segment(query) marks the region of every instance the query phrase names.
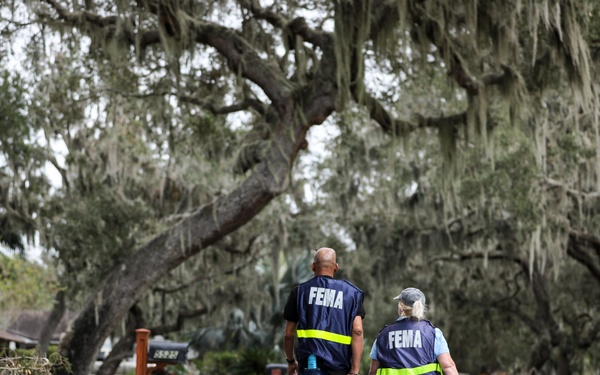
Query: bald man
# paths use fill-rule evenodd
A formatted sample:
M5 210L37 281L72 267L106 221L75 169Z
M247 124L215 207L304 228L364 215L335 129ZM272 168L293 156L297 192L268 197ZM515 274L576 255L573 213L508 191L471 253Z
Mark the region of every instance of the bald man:
M365 316L362 291L346 280L337 280L333 278L338 268L335 250L328 248L320 248L315 254L312 266L314 277L310 280L293 288L284 307L284 318L286 322L284 338L284 347L288 368L288 375L302 375L307 367L309 355L314 354L317 359L317 367L321 369L321 374L334 375L358 375L363 349L363 335L362 320ZM295 338L297 334L298 346L294 354Z

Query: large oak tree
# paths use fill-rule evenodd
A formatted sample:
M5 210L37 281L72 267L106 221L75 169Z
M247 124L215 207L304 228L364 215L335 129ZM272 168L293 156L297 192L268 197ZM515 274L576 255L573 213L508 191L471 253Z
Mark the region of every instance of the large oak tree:
M574 113L597 119L595 50L590 48L598 35L593 2L584 0L520 2L358 0L261 2L250 0L207 2L156 0L122 1L73 1L45 0L23 2L10 1L13 19L3 21L6 30L27 29L33 23L38 25L26 52L31 56L29 71L36 75L37 92L32 99L32 120L44 129L48 140L61 139L68 151L64 166L50 158L63 178L57 206L44 206L39 212L60 212L66 216L38 227L50 247L60 251L67 275L98 265L74 254L99 244L110 254L99 264L107 271L93 280L69 279L73 285L97 285L61 346L77 374L86 374L103 341L149 289L171 271L253 221L274 200L289 189L291 173L302 151L312 146L306 141L310 129L336 116L341 134L361 134L373 123L391 140L418 132L439 137L439 153L449 162L441 174L451 179L462 170L456 167L457 146L482 145L489 156L495 153L490 134L494 128L529 125L531 138L545 141L545 132L571 122L544 121L543 113L570 115L554 109L555 98L568 102ZM351 179L332 180L331 194L340 193L341 219L352 210L351 195L360 192ZM573 232L571 252L581 259L595 244L595 239ZM593 189L599 178L597 170L589 170L579 192ZM117 236L106 236L102 229L104 225L122 229ZM590 134L598 133L597 120L585 122ZM545 160L547 147L540 147L533 155ZM45 60L45 46L59 44ZM97 207L89 218L80 207ZM531 206L504 207L510 213ZM439 73L444 72L447 82L440 87ZM165 221L143 221L149 214ZM76 231L83 226L82 236L65 236ZM492 211L482 208L477 219ZM519 223L531 224L526 215ZM373 168L368 162L356 167ZM592 272L598 267L587 261Z

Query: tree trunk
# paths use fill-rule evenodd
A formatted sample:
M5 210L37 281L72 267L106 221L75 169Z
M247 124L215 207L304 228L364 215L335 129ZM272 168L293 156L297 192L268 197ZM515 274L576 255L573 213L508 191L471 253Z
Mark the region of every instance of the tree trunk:
M46 354L52 336L65 313L66 309L65 298L65 294L63 290L56 293L54 304L53 308L49 316L47 321L40 334L39 345L42 352Z
M539 272L536 263L532 272L531 279L532 290L536 301L536 320L540 327L541 337L532 353L530 360L530 368L541 371L545 363L552 358L552 350L557 350L558 355L556 358L556 370L558 375L566 375L571 374L570 364L568 358L575 350L568 348L565 340L563 331L557 323L555 317L551 304L551 299L548 290L547 280L545 275Z
M133 347L136 341L136 334L135 330L138 328L144 328L145 324L144 322L143 313L138 305L134 305L130 310L126 325L126 331L124 335L112 349L95 375L114 375L122 361L133 353Z

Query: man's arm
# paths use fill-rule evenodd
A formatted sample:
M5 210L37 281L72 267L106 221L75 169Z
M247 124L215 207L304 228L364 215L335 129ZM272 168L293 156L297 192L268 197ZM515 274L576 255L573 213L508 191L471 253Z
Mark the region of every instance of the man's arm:
M296 331L297 323L289 321L286 321L284 336L284 343L283 343L286 360L290 359L294 359L294 351L295 335ZM297 375L298 365L297 361L293 361L291 364L288 360L288 375Z
M440 364L442 368L444 375L458 375L458 371L454 362L449 352L448 352L438 355L437 360Z
M360 367L363 350L364 346L363 337L363 332L362 317L356 316L353 321L352 334L352 344L351 342L352 356L351 373L358 374Z

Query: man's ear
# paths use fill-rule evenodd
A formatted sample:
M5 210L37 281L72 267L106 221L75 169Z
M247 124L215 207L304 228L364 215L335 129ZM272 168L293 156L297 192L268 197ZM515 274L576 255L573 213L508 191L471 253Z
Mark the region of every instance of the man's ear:
M315 264L313 261L311 265L312 272L315 272Z
M338 269L338 263L335 263L334 272L335 273Z

